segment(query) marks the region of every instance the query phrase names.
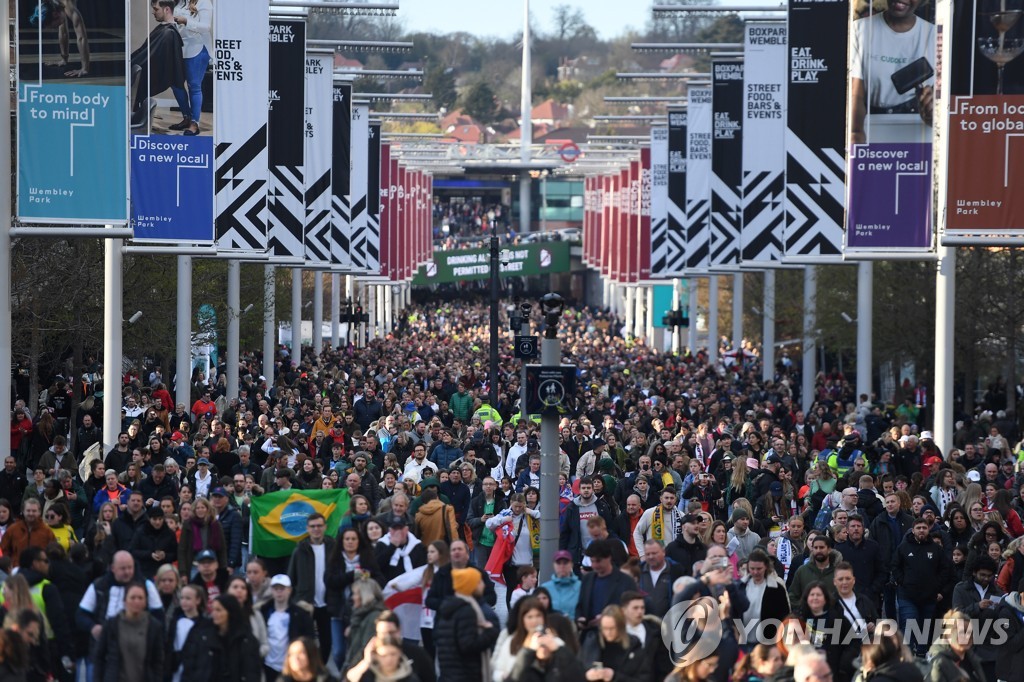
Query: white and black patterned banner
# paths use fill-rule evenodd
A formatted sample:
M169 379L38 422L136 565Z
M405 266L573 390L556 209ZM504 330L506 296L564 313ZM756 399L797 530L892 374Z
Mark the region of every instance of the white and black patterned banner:
M349 252L350 238L350 207L349 203L351 168L352 85L348 83L334 81L333 86L332 197L332 263L342 269L349 270L352 264Z
M369 109L367 105L360 104L352 106L351 149L351 168L349 202L350 208L350 235L349 250L353 270L376 274L368 265L366 252L368 147L368 127Z
M686 263L688 272L706 270L710 261L710 220L713 122L712 117L712 93L709 87L690 87L688 96L687 155L686 192Z
M268 235L272 256L290 259L305 259L304 239L305 191L304 167L305 149L305 21L300 19L284 19L272 18L270 24L270 123L269 152L270 182L268 194L269 216Z
M321 265L331 264L331 166L333 103L332 99L333 69L333 53L328 55L319 54L308 56L306 60L306 121L305 140L306 144L305 171L307 178L305 197L306 210L305 241L306 258L308 262Z
M381 210L381 123L373 122L368 126L367 175L366 226L364 251L366 256L366 264L369 271L378 275L380 271L381 226L380 222Z
M218 0L215 6L216 46L215 68L217 101L214 114L215 146L215 231L218 248L223 250L264 251L267 247L268 125L267 92L269 88L269 42L264 39L269 29L269 7L266 1L240 0Z
M669 248L668 236L669 150L669 132L667 127L655 127L651 129L650 166L651 189L650 194L650 219L651 249L650 260L651 268L650 277L655 278L667 276L667 268Z
M841 259L844 230L845 181L846 167L844 152L846 145L847 39L849 27L849 6L844 0L791 0L788 10L789 22L789 77L786 146L787 155L785 257L787 261L808 262L836 261Z
M687 109L669 109L668 114L668 193L666 206L668 221L668 227L666 233L666 252L664 270L658 270L667 276L678 276L686 271L686 243L688 222L686 215L687 169L687 135L688 113Z
M742 227L742 154L744 141L742 121L743 107L743 77L744 63L735 61L713 62L712 108L713 112L711 247L710 263L712 267L739 265L740 235Z
M785 219L785 208L787 52L787 26L781 22L750 22L746 24L744 50L744 97L743 194L742 263L769 263L781 261Z

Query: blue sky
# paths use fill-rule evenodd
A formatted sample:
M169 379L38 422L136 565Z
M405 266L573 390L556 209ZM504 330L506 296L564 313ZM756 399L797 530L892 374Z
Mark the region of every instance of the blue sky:
M398 15L404 22L406 30L444 33L464 31L474 35L509 38L521 31L523 12L523 0L400 0L400 9ZM530 8L534 27L546 32L553 29L553 7L564 4L582 9L589 24L595 28L601 38L608 39L623 34L628 26L641 30L650 15L651 0L588 0L530 0Z

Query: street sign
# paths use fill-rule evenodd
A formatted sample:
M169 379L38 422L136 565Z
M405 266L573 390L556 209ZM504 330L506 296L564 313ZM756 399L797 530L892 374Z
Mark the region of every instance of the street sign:
M527 365L527 413L534 414L565 416L575 413L576 370L575 366L567 365L551 366Z
M526 336L516 335L514 342L515 357L518 359L531 359L536 357L538 353L538 336Z
M568 142L559 149L559 154L563 161L567 163L572 163L577 160L580 155L580 149L578 145L573 142Z

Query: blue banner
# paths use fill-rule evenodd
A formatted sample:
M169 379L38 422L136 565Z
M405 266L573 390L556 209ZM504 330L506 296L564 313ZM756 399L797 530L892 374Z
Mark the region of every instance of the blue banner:
M10 4L15 8L16 54L14 71L17 77L17 217L24 223L126 224L128 220L128 179L129 61L127 0L85 3L71 0L18 0Z
M132 137L131 165L132 216L136 240L167 240L193 243L213 240L213 138L209 136L136 135Z
M125 158L127 147L125 130L127 120L125 88L63 83L23 84L19 84L18 125L18 217L25 222L70 222L96 224L125 223L127 218L127 186Z

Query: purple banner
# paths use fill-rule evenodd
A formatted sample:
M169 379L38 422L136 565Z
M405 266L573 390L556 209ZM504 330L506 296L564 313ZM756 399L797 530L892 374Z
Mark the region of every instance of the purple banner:
M931 232L932 172L932 143L873 143L864 145L854 145L850 164L849 195L846 245L848 249L930 248L932 243Z

